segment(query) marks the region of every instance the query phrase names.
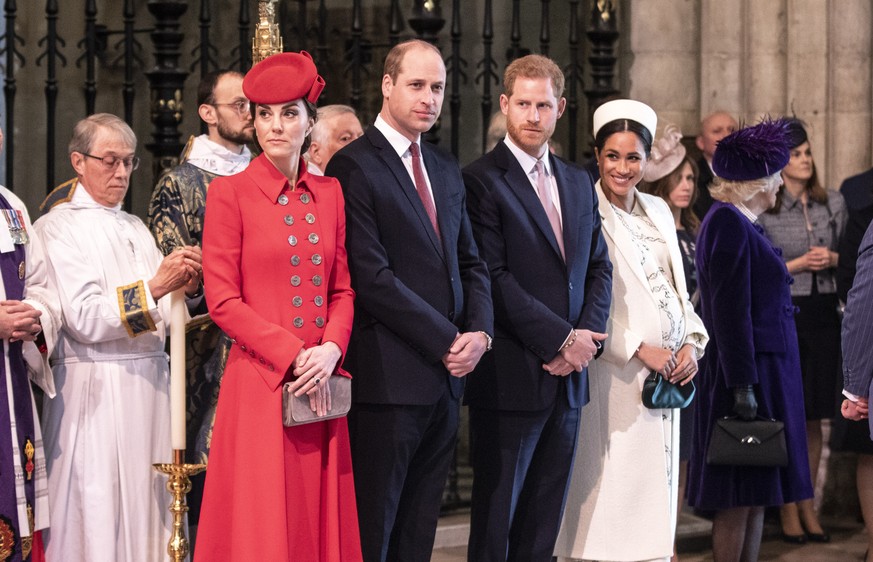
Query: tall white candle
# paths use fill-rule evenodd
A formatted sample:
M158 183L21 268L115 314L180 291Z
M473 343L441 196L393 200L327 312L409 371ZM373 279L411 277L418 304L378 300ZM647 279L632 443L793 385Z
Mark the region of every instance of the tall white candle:
M170 347L170 395L171 417L171 440L173 449L182 450L186 448L186 393L185 344L186 306L184 288L171 292Z

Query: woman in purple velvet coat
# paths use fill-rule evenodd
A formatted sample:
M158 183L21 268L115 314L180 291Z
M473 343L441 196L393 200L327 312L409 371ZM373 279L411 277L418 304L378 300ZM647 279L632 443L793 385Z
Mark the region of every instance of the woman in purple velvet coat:
M792 302L789 287L792 280L777 249L765 237L756 217L774 205L781 179L780 172L789 159L787 123L767 120L729 135L719 143L712 164L717 177L711 195L718 200L705 217L699 233L696 252L703 321L711 338L698 381L698 402L688 481L688 504L699 509L716 511L713 523L713 551L716 561L757 560L765 508L813 497L808 466L802 384ZM789 460L787 467L713 466L704 462L715 419L734 415L751 420L757 415L784 421Z

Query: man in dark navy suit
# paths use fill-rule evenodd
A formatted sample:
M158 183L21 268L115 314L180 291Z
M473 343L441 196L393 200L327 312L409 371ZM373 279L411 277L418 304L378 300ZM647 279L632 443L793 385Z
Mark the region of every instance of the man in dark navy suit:
M429 130L440 113L447 76L440 52L433 46L418 40L395 45L386 58L382 81L383 107L372 128L332 157L325 174L339 178L346 199L347 247L355 295L355 323L344 365L353 375L353 402L349 423L363 555L366 561L430 561L441 498L455 444L463 379L491 346L493 319L488 272L477 251L466 210L464 185L456 159L421 140L421 134Z
M612 270L601 228L597 200L590 176L585 170L549 154L548 141L567 102L562 96L564 77L557 65L545 56L531 55L516 60L506 69L500 106L507 119L507 136L493 150L464 169L468 207L476 239L491 276L495 318L494 350L484 358L468 382L465 400L470 406L474 479L468 560L477 562L505 560L550 561L561 519L576 443L580 409L588 400L587 366L601 348L610 305Z

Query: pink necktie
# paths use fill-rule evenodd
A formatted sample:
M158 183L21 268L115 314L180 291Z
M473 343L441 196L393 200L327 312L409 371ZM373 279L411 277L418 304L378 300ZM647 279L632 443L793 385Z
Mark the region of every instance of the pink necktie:
M536 181L538 196L548 218L556 238L561 255L565 258L564 249L564 244L560 218L551 196L551 186L546 174L542 160L537 160L535 166Z
M422 203L427 214L438 238L441 239L437 218L435 206L428 189L426 180L422 168L420 151L417 143L412 143L409 149L412 156L412 166L415 186Z

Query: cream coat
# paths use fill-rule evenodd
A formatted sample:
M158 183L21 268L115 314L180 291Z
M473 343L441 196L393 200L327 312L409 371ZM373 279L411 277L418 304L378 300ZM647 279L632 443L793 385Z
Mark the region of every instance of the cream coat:
M649 410L641 404L641 391L649 369L633 356L640 343L661 346L658 306L634 251L630 236L617 219L598 182L596 186L603 227L613 268L613 297L607 329L609 335L602 356L589 366L591 402L582 410L579 440L562 525L555 552L558 557L619 561L636 561L671 557L677 510L678 444L679 410ZM694 342L701 350L707 339L706 331L688 298L674 220L667 204L660 198L636 192L640 205L667 241L677 294L681 297L686 323L685 342ZM673 449L667 457L667 446Z

